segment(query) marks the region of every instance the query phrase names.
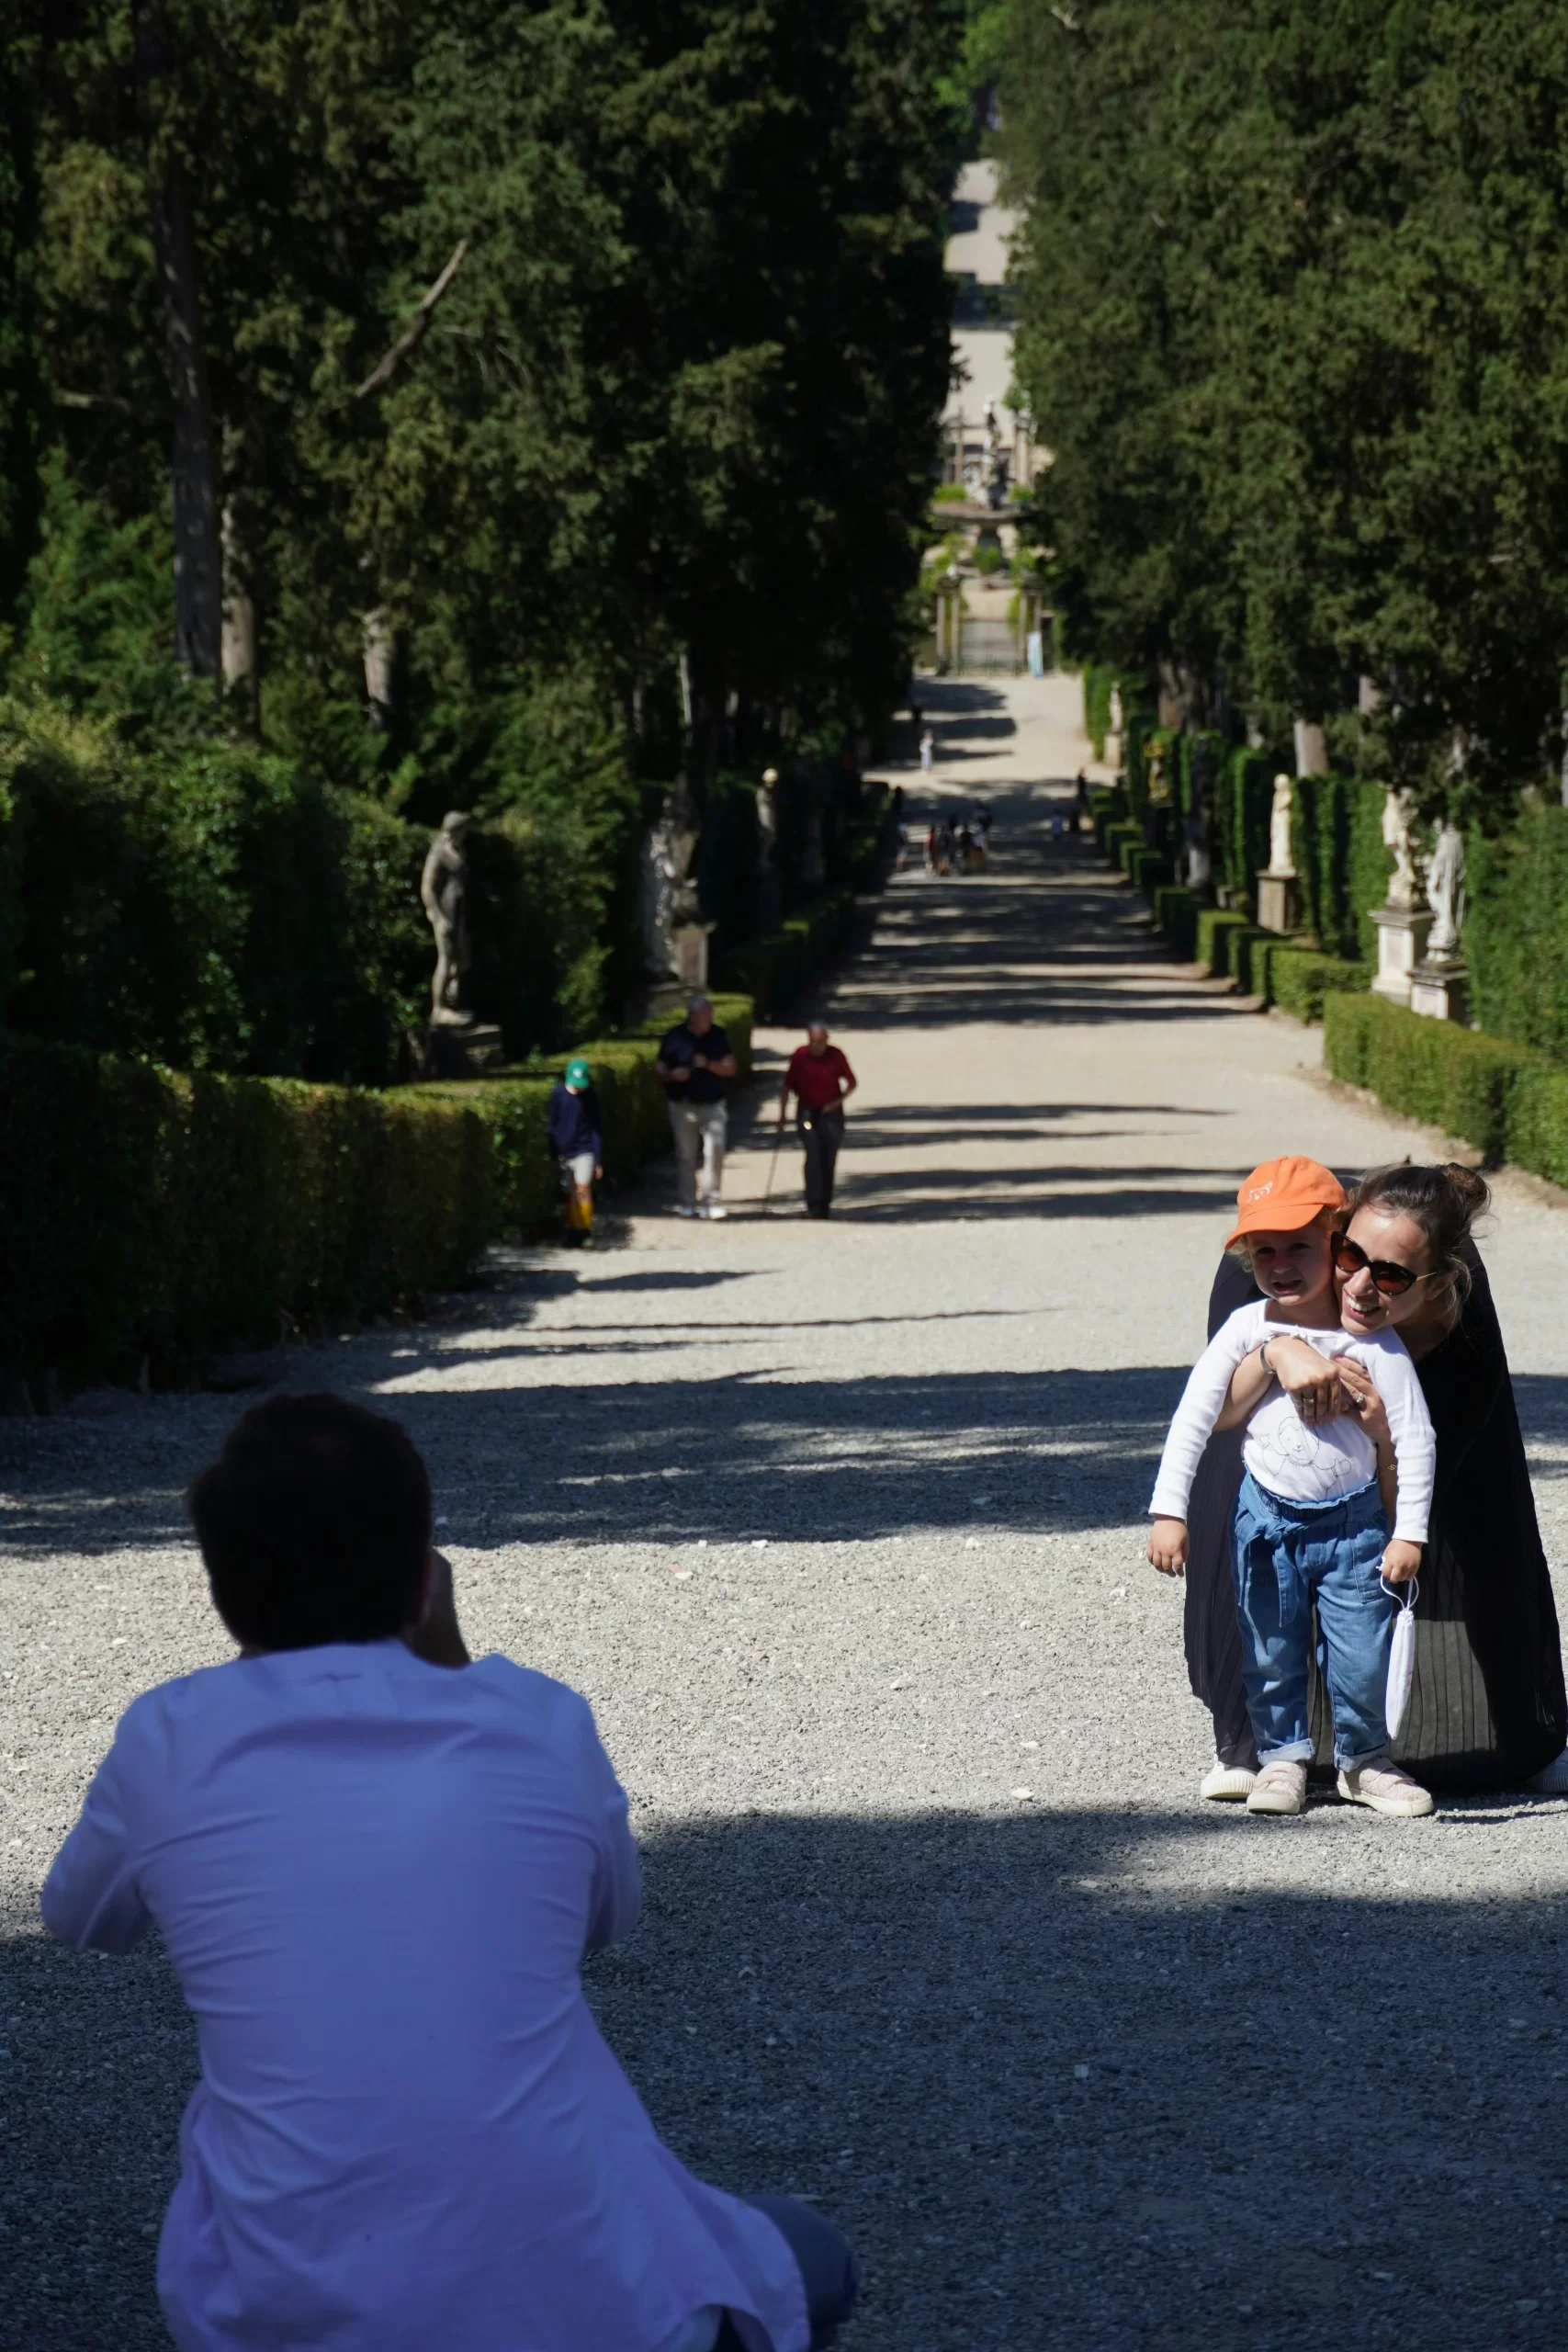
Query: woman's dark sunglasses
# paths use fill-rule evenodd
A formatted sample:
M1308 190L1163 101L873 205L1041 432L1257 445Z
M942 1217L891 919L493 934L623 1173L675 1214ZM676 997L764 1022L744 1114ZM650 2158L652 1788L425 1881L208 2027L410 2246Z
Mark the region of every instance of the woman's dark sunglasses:
M1424 1277L1393 1261L1370 1259L1365 1251L1346 1235L1335 1236L1332 1247L1334 1264L1340 1273L1349 1275L1363 1270L1369 1271L1381 1295L1391 1297L1402 1295Z

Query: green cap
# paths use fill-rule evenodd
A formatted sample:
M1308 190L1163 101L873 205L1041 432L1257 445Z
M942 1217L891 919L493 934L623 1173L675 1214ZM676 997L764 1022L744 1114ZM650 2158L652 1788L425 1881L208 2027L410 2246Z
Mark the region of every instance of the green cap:
M578 1091L586 1089L591 1084L591 1073L587 1060L581 1057L573 1057L566 1066L564 1082L569 1089Z

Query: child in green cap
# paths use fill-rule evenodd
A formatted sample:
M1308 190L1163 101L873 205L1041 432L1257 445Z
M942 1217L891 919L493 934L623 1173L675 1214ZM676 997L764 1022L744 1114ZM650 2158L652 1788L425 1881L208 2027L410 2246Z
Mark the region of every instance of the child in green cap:
M575 1056L568 1062L563 1078L552 1090L548 1111L549 1147L560 1168L568 1189L566 1212L569 1235L578 1236L583 1248L592 1248L593 1182L604 1175L601 1109L587 1061Z

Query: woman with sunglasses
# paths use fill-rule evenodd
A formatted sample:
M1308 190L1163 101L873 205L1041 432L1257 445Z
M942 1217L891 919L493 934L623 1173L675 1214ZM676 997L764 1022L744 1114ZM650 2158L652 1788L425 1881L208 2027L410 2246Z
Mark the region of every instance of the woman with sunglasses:
M1335 1252L1345 1329L1359 1336L1396 1329L1415 1363L1437 1436L1436 1486L1416 1612L1416 1677L1394 1756L1424 1782L1455 1790L1525 1785L1568 1792L1568 1717L1557 1620L1500 1329L1470 1227L1490 1197L1476 1171L1451 1165L1393 1167L1367 1176L1353 1193ZM1258 1763L1246 1706L1228 1547L1230 1522L1241 1473L1239 1428L1212 1440L1190 1501L1186 1645L1191 1686L1214 1718L1216 1761L1201 1786L1205 1796L1240 1802L1249 1794ZM1310 1428L1353 1410L1380 1448L1387 1442L1381 1402L1371 1379L1353 1360L1327 1361L1306 1342L1283 1340L1269 1348L1269 1367ZM1258 1295L1245 1267L1227 1256L1210 1297L1210 1334L1238 1306ZM1237 1374L1226 1419L1256 1405L1250 1361Z

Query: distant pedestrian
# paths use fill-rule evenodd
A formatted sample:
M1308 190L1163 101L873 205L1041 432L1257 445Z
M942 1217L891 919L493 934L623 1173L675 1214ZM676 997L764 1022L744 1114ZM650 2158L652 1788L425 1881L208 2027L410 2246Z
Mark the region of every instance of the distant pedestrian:
M837 1155L842 1141L845 1123L843 1104L858 1083L843 1052L830 1044L827 1024L819 1021L810 1023L807 1044L795 1049L787 1067L781 1090L778 1124L782 1131L792 1092L798 1100L797 1126L804 1146L807 1215L825 1219L830 1213Z
M934 746L934 736L928 726L922 732L919 739L919 752L920 767L923 774L931 773Z
M1076 778L1076 799L1075 804L1076 828L1080 832L1092 830L1092 814L1089 799L1089 787L1085 769L1080 767Z
M1066 818L1059 808L1052 810L1050 821L1051 839L1054 845L1059 844L1065 838L1066 831Z
M719 1199L727 1136L727 1084L736 1074L736 1058L726 1032L715 1023L711 1001L699 993L691 998L685 1021L664 1035L654 1068L665 1086L677 1159L677 1215L721 1221L728 1215Z
M557 1161L567 1189L566 1217L569 1235L579 1237L581 1247L592 1249L593 1182L603 1177L603 1133L599 1100L586 1059L574 1056L567 1064L563 1079L553 1087L548 1107L548 1146Z

